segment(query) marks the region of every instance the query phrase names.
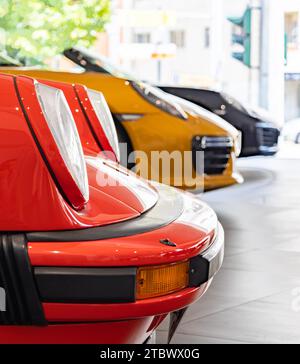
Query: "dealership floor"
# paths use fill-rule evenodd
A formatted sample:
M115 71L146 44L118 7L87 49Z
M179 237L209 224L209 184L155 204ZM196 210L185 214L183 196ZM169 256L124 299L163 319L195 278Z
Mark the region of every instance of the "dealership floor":
M276 158L252 158L239 161L240 169L245 179L245 184L205 194L202 198L216 210L225 229L226 237L226 248L224 264L205 297L189 309L172 342L180 344L223 343L300 343L300 159L292 159L296 154L288 148ZM166 339L167 322L160 329L157 336L158 343L164 343Z

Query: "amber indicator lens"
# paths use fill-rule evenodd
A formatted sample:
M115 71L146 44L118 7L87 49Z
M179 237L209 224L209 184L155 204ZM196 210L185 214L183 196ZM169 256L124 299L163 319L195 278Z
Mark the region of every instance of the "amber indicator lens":
M138 269L137 276L137 285L136 296L137 300L141 300L166 295L183 289L188 286L189 278L189 261L185 261L183 262L167 265L148 267L143 267Z

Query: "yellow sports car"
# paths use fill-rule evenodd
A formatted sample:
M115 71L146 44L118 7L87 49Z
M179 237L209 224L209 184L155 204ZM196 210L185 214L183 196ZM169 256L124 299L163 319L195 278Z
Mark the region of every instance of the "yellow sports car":
M146 178L169 184L184 189L200 189L211 190L242 182L242 177L236 169L236 158L241 150L241 137L240 132L218 116L182 99L170 95L145 83L137 81L131 77L120 72L105 60L82 49L72 49L65 52L65 56L71 61L74 69L70 72L52 71L34 68L6 66L0 67L0 72L5 73L29 75L34 78L84 84L89 88L101 91L106 98L115 120L120 140L127 146L127 151L121 150L126 157L122 162L128 166L135 165L136 172Z

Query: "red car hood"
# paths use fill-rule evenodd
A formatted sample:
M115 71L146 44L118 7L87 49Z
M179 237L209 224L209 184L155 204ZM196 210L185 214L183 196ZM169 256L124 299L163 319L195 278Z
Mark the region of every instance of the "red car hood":
M122 204L127 206L131 209L136 211L141 214L144 213L153 207L158 202L158 194L154 187L149 183L113 161L95 157L86 156L86 161L88 168L88 174L90 186L95 188L117 200Z
M89 157L86 153L90 198L84 209L79 211L73 208L63 196L49 169L49 161L45 162L41 149L38 143L38 136L33 134L32 124L38 124L37 119L41 112L38 105L38 101L34 91L34 85L33 80L23 79L24 88L19 96L13 77L8 75L0 75L0 86L0 116L1 120L0 135L1 148L0 161L0 197L3 208L0 217L0 231L38 231L75 230L96 227L133 219L141 215L155 205L158 200L158 195L155 189L148 184L131 173L108 160L97 157Z

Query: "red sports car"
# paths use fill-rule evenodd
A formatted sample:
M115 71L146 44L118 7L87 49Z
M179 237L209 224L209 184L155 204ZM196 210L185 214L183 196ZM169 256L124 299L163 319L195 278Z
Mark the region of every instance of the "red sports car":
M167 315L172 312L171 335L183 310L203 295L222 264L224 247L224 235L215 213L205 204L191 195L159 184L152 184L142 180L118 165L118 153L113 124L101 94L76 85L46 84L21 76L0 75L0 196L2 204L0 221L0 343L145 343Z

